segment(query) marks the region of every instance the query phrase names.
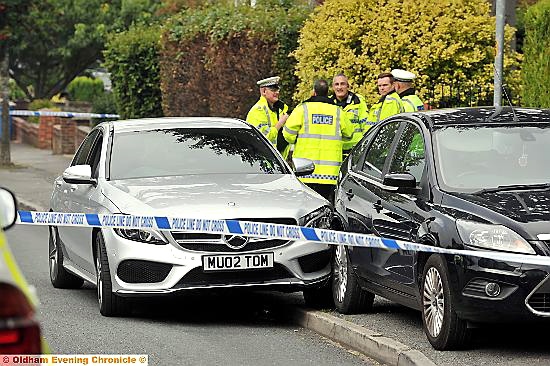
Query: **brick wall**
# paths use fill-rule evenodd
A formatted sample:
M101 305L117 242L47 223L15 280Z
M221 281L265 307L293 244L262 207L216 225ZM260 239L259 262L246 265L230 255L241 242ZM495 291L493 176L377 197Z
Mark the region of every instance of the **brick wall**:
M52 153L55 154L62 154L62 147L61 140L62 142L61 135L61 125L54 125L53 127L52 142Z
M34 146L38 146L38 134L39 126L36 124L27 122L25 119L17 117L13 117L13 136L15 140Z
M39 117L38 142L38 148L45 149L52 149L52 143L53 127L54 125L62 123L62 119L60 117L44 116Z

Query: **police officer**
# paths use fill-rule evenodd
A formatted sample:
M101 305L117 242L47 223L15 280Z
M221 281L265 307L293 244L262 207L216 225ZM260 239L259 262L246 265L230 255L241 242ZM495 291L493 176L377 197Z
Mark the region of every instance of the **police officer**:
M417 111L424 110L424 104L420 98L415 94L415 90L412 83L416 76L414 73L405 70L399 69L395 69L391 71L391 73L395 79L395 90L399 95L402 101L405 112L412 112Z
M286 121L288 117L288 106L279 99L279 77L275 76L260 80L257 83L260 89L260 98L247 114L246 121L262 132L267 138L283 155L286 158L288 154L289 147L282 135L278 138L279 132Z
M390 116L404 112L404 108L400 97L395 91L395 81L393 75L390 73L381 73L378 77L377 83L378 91L381 96L378 102L371 107L367 119L367 124L371 125L371 126Z
M367 105L364 97L349 90L350 88L348 80L344 74L340 73L334 77L332 86L334 94L331 98L334 103L342 108L347 114L350 121L354 127L354 134L351 140L344 142L343 146L344 156L346 156L349 152L363 136L363 133L371 126L366 124L368 112Z
M315 164L315 169L312 174L300 178L304 183L332 202L332 200L342 159L342 151L343 141L351 139L353 135L353 126L349 120L346 113L328 97L328 84L326 80L318 80L314 83L313 96L295 108L288 119L283 129L283 136L291 144L295 143L293 157L306 158L312 160Z

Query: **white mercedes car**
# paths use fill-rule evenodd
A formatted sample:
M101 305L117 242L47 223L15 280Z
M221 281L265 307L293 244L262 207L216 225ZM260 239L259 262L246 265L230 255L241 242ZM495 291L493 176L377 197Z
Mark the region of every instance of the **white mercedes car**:
M55 180L50 211L68 213L149 215L211 219L230 219L328 228L333 214L329 202L300 182L296 176L311 174L314 163L305 159L294 159L294 172L258 130L241 120L224 118L162 118L104 122L93 129L82 143L68 168ZM82 227L52 226L49 230L49 262L51 283L58 288L78 288L86 281L96 284L100 311L105 316L123 315L127 310L129 297L172 293L186 290L234 287L259 287L285 291L303 291L306 304L319 307L330 301L331 249L329 245L307 241L292 241L190 232Z

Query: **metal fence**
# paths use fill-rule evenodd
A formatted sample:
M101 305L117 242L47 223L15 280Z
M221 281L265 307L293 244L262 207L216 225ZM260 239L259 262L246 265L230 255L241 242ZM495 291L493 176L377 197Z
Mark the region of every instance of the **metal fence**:
M429 91L425 101L429 109L443 108L464 107L487 106L493 105L493 101L494 97L492 89L487 87L464 87L463 85L456 83L458 84L443 84L435 86ZM506 92L510 95L509 91Z

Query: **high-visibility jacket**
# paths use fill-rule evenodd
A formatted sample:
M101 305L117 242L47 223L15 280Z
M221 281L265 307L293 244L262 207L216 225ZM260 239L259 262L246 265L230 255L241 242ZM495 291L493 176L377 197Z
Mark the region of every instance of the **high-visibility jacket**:
M351 92L348 92L348 96L344 100L340 101L334 96L331 98L336 105L342 107L347 114L348 118L354 127L354 133L352 139L349 141L345 141L343 145L343 150L351 150L363 136L364 131L369 128L365 128L368 115L368 109L364 97L359 94Z
M261 131L264 136L275 146L277 145L277 135L278 131L275 127L278 122L280 114L281 115L288 112L288 106L282 102L278 103L271 110L265 97L261 96L254 106L249 111L245 121L254 126Z
M353 127L346 114L341 108L333 104L329 98L323 97L312 97L294 109L283 128L283 136L290 144L295 143L293 157L307 158L315 162L315 171L310 175L298 178L305 183L328 184L335 185L342 160L342 152L343 140L349 140L353 135Z
M399 94L402 101L403 106L405 112L414 112L424 110L424 104L420 98L415 94L414 88L410 88Z
M4 234L0 228L0 282L7 282L17 287L22 291L33 308L37 307L38 301L34 291L30 287L18 266L8 245ZM43 354L47 354L51 353L50 347L44 337L41 335L41 350Z
M397 93L394 91L384 96L382 96L379 101L370 108L369 113L367 118L366 129L365 131L380 121L393 115L405 112L401 99Z

